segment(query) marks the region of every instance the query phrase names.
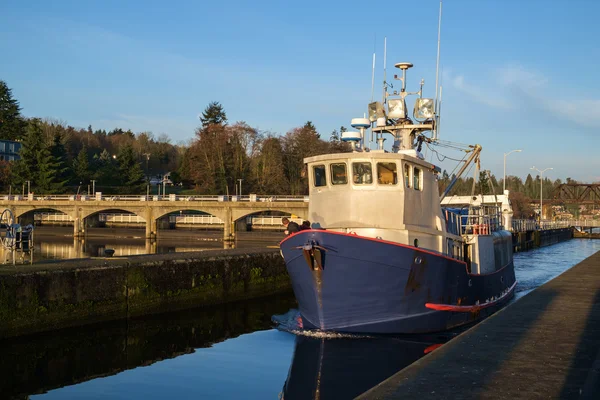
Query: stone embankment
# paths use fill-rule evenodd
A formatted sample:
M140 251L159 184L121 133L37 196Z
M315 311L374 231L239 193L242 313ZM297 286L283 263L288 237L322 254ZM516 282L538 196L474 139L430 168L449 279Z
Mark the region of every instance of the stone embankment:
M126 257L110 259L90 259L72 260L46 264L0 266L0 338L87 324L102 321L128 318L134 316L255 298L290 291L291 285L284 263L278 249L236 249Z

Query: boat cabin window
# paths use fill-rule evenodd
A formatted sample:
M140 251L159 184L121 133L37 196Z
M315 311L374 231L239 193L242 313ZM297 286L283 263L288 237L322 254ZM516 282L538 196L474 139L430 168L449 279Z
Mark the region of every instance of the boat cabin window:
M413 173L413 186L415 190L422 190L421 183L421 171L419 168L415 167Z
M371 163L367 162L352 163L353 169L353 182L356 184L372 184L372 170Z
M377 162L377 168L378 184L389 185L393 185L397 184L398 179L397 178L397 168L396 163L392 162Z
M407 188L409 188L411 187L410 182L410 167L408 164L404 164L404 174L405 184Z
M313 167L314 177L313 175L314 181L314 186L318 187L325 186L326 186L326 170L325 165L317 165Z
M333 185L339 185L348 183L347 177L346 164L344 163L334 163L330 165L331 171L331 181Z

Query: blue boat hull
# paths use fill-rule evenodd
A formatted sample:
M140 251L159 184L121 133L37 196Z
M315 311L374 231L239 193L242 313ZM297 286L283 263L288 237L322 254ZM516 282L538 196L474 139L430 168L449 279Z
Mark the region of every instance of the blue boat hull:
M509 264L491 274L483 275L469 274L464 262L420 248L364 237L321 230L306 230L288 237L280 244L305 328L311 328L342 332L373 333L422 333L443 331L481 319L503 307L512 297L516 281L511 256Z

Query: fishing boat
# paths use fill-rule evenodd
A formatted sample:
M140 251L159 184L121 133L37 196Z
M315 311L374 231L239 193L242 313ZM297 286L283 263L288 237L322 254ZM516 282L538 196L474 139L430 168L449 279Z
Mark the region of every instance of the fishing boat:
M479 165L481 146L473 145L454 179L440 197L438 186L439 167L424 159L421 146L438 143L439 106L437 98L423 98L423 80L419 92L406 92L406 74L413 64L403 61L395 65L402 72L400 91L388 92L385 80L383 101L368 104L368 117L353 119L351 123L356 132L344 132L341 139L351 144L352 152L313 156L305 159L309 190L309 218L313 227L288 236L280 244L298 304L304 328L343 332L372 333L419 333L443 331L481 319L503 307L513 296L516 284L513 261L511 233L504 229L502 210L497 207L473 205L462 209L445 208L440 204L469 165ZM408 115L406 101L407 95L416 95L412 120ZM364 144L368 129L375 138L373 149ZM384 148L385 135L392 135L393 141L390 151Z

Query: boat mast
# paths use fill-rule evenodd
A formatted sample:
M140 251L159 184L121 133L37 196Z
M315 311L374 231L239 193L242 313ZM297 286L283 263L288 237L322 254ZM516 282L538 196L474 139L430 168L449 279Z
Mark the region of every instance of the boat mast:
M387 85L386 74L386 70L387 64L386 66L387 60L387 37L384 37L384 46L383 73L383 93L382 104L385 106L387 99Z
M436 66L436 72L435 95L435 108L434 108L436 116L436 125L433 131L433 140L436 141L438 140L438 130L437 126L439 123L439 115L440 117L439 108L438 97L439 73L440 53L441 31L442 7L442 0L440 0L439 16L438 25L437 53ZM440 98L441 96L441 88L440 90Z

